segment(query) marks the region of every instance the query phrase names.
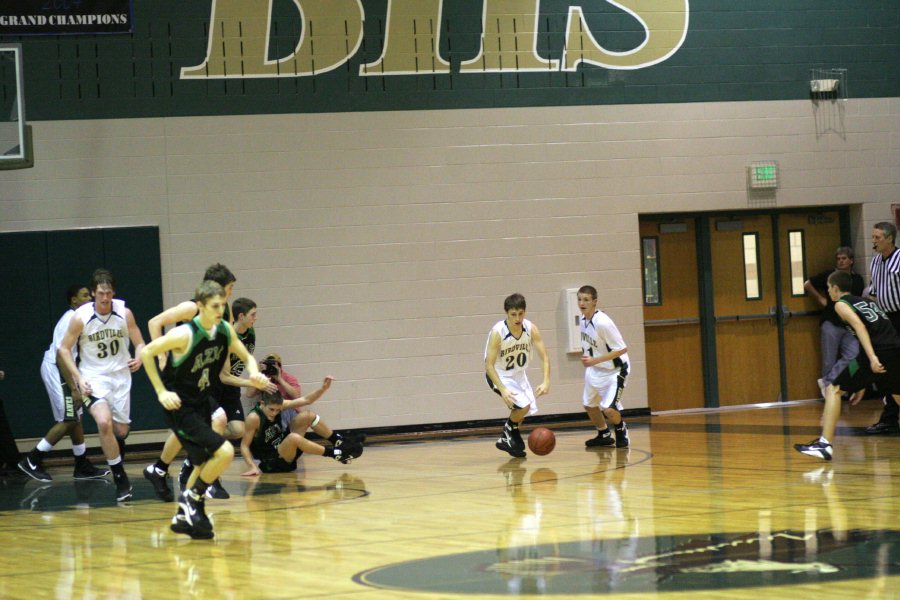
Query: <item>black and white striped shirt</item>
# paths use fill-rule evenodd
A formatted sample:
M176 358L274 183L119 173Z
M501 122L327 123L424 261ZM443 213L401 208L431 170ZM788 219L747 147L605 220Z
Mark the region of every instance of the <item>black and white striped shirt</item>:
M876 300L878 304L887 313L900 312L900 252L896 247L891 254L886 258L877 253L872 259L870 267L871 282L869 292Z

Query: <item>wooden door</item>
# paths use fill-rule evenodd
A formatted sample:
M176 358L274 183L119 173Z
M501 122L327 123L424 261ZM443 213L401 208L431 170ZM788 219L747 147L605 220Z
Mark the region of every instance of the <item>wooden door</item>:
M802 289L802 280L835 266L835 251L840 244L840 224L838 211L796 213L779 215L779 247L782 288L782 303L784 315L784 334L788 400L817 398L821 395L815 380L820 377L821 362L819 319L820 307L816 302L805 295ZM792 237L795 249L794 260L791 253Z
M719 405L724 406L779 401L781 387L779 346L776 312L777 302L772 222L769 215L744 215L731 218L711 217L710 230Z
M649 408L654 411L704 407L703 387L695 223L694 219L686 219L677 223L641 222L642 252L647 253L655 246L655 257L658 263L660 297L649 299L656 304L645 304L644 311ZM645 269L653 269L652 261L645 260Z

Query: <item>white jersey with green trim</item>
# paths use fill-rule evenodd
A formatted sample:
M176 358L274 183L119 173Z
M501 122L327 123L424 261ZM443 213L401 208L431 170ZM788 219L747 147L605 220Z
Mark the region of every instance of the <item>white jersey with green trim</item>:
M76 309L74 317L79 318L84 325L78 344L80 360L79 369L83 374L89 373L105 375L128 368L130 358L130 340L126 316L126 308L124 300L112 299L112 311L106 315L96 315L94 302L89 302Z
M601 311L596 311L589 320L582 316L580 322L581 343L584 356L592 357L601 356L610 352L623 349L627 347L618 329L610 317ZM606 361L587 368L597 375L605 375L618 374L623 365L628 365L629 360L627 352L610 361Z
M523 319L522 328L522 334L517 338L513 336L505 320L500 321L491 328L491 335L495 330L500 338L500 349L494 366L499 376L513 377L525 372L531 359L533 347L532 338L532 324L528 319ZM485 349L485 357L486 359L490 341L490 333Z
M70 308L61 317L55 326L51 344L45 352L43 360L56 366L58 350L68 328L70 322L76 311ZM78 351L75 345L72 350L73 359L77 359Z

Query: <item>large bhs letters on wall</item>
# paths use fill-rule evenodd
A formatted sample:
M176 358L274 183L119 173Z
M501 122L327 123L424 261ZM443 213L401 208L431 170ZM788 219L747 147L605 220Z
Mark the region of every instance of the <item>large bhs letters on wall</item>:
M130 33L132 29L132 7L131 0L4 0L0 5L0 35L49 35L111 33Z

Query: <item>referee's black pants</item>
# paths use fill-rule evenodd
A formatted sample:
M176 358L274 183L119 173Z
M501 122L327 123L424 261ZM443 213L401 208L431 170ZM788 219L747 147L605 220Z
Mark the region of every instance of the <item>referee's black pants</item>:
M878 422L894 425L898 425L898 417L900 417L900 407L889 394L884 399L884 407ZM900 335L900 311L896 312L885 312L896 330Z

